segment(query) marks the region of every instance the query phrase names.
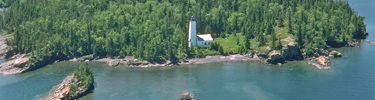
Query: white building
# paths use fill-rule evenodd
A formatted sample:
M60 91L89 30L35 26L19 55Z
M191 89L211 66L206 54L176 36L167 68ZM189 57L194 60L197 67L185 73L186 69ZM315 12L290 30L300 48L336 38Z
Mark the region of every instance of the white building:
M189 47L200 46L204 47L208 47L209 45L213 40L212 36L210 35L212 34L208 34L196 35L196 22L193 16L192 16L190 21L189 24Z

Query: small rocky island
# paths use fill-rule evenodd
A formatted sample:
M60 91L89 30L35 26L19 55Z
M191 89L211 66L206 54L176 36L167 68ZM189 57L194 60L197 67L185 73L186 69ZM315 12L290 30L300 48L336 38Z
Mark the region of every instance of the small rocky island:
M81 66L77 69L70 75L66 77L63 81L63 82L52 88L47 96L43 98L40 99L43 100L73 100L83 96L89 93L94 88L93 83L94 81L92 71L90 67L86 65L87 66Z
M181 100L195 100L195 97L191 94L187 92L186 92L178 99Z

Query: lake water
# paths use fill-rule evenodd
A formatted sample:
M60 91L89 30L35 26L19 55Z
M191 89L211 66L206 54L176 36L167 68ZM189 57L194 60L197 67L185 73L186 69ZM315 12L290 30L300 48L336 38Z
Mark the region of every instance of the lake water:
M95 88L93 92L81 98L84 100L104 100L108 99L123 100L176 100L185 92L190 92L194 94L198 100L253 100L288 100L292 99L303 100L318 100L325 99L364 100L375 99L375 45L364 42L357 48L341 48L337 50L343 53L343 57L332 60L332 68L328 70L319 70L313 66L307 65L307 61L302 61L288 62L281 67L271 66L257 61L243 62L227 62L211 64L195 65L153 68L128 68L121 66L114 68L108 66L104 63L90 62L89 64L93 69L95 82L94 84ZM47 95L51 88L58 84L78 66L85 63L59 62L44 67L34 71L16 75L0 75L0 100L20 100L37 99ZM371 35L365 40L375 40L375 9L375 0L349 0L350 5L357 11L359 15L366 17L367 30Z

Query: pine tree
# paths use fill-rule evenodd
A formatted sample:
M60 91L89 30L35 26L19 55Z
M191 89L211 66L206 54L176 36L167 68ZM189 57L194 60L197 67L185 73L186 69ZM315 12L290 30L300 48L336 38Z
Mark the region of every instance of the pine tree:
M247 50L249 50L251 46L250 43L250 39L249 41L248 35L245 40L245 46Z

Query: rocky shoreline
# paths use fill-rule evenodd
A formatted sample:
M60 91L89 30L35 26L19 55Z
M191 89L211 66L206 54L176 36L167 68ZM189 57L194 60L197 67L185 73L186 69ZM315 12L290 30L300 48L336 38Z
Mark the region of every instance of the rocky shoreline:
M299 60L303 60L304 59L304 55L303 57L302 53L298 47L294 45L294 43L290 42L292 43L290 43L282 48L281 50L272 50L260 52L261 51L256 52L261 60L262 61L267 63L274 64L280 66L287 61Z
M86 62L90 61L97 62L102 62L106 63L110 66L115 67L119 65L124 65L128 67L150 68L151 67L171 66L182 65L193 64L197 64L216 63L221 62L244 61L262 61L266 63L272 64L280 66L287 61L299 60L310 59L315 59L315 58L320 56L320 55L336 57L341 55L342 54L336 51L329 52L328 50L322 49L316 49L315 52L316 57L315 56L311 57L307 57L303 55L299 48L292 44L288 45L283 47L283 49L279 51L278 50L274 50L265 52L260 52L258 51L253 54L249 54L243 55L237 54L225 56L221 55L209 56L207 56L204 58L182 59L174 62L167 60L168 61L155 62L151 62L139 60L131 56L128 56L124 58L95 58L91 56L93 55L87 55L82 57L70 59L69 61L78 62ZM320 63L315 63L312 61L310 61L312 66L313 65L319 69L329 69L328 66L322 66L318 64Z
M71 57L67 57L45 60L47 61L37 61L31 62L29 57L24 54L17 54L6 45L5 40L12 37L9 35L0 35L0 59L12 59L0 64L0 74L8 75L13 74L17 74L25 72L34 70L51 63L61 61L84 62L94 61L95 62L104 62L111 66L115 67L119 65L124 65L130 67L139 67L144 68L166 66L184 65L191 64L196 64L215 63L219 62L240 61L254 61L259 60L264 62L281 66L281 65L287 61L300 60L309 59L311 65L315 66L320 69L328 69L317 65L320 63L315 63L311 60L316 60L319 56L332 57L340 57L342 53L336 52L338 51L330 52L325 49L314 49L314 54L309 56L303 54L297 46L296 47L292 41L288 45L284 45L282 49L280 50L256 51L255 53L243 55L237 54L227 56L219 55L211 56L207 56L204 58L180 59L181 60L174 61L166 60L168 61L151 62L138 60L133 57L129 56L122 58L105 58L93 57L93 55L87 55L75 58ZM352 47L359 47L359 42L351 42L345 46ZM369 40L369 43L375 43L375 42Z
M194 64L198 64L215 63L222 62L241 61L255 61L260 60L257 55L251 56L253 55L245 55L235 54L233 55L224 56L220 55L211 56L207 56L204 58L184 59L183 59L176 61L169 61L171 60L156 62L151 62L138 60L131 56L128 56L124 58L106 58L94 59L90 57L86 56L83 58L75 58L68 61L79 62L89 61L98 62L104 62L108 64L110 66L115 67L121 64L122 65L124 65L128 67L133 67L148 68L153 67L170 66L181 65ZM80 60L75 60L75 59L79 59Z
M3 63L0 64L0 74L7 75L18 74L29 71L32 71L44 66L52 63L55 62L59 61L59 59L52 59L41 61L30 61L31 58L30 57L25 55L26 54L16 54L7 61ZM64 59L66 59L65 57Z
M16 54L6 43L6 39L12 38L11 35L7 34L9 35L0 35L0 59L11 59L1 64L0 65L0 74L8 75L13 74L18 74L32 69L36 69L37 66L34 65L42 65L44 64L36 63L28 63L30 57L28 57L24 54Z
M257 55L251 56L253 55L242 55L238 54L226 56L219 55L211 56L206 56L205 58L183 59L176 61L172 61L166 60L168 61L153 62L143 61L136 59L132 56L128 56L124 58L95 58L91 55L82 56L82 57L67 59L70 57L68 57L61 59L54 59L43 61L30 62L30 57L29 57L24 54L18 54L13 57L12 60L9 60L1 64L0 65L0 74L7 75L17 74L25 72L34 70L51 63L61 61L82 62L87 62L91 61L96 62L104 62L108 64L110 66L115 67L121 64L121 65L125 65L128 67L134 67L147 68L151 67L172 66L179 65L196 64L215 63L219 62L240 61L253 61L260 60Z
M314 49L314 55L312 55L312 57L307 58L309 59L308 64L312 65L318 68L319 69L328 69L332 68L330 66L330 58L337 57L342 57L342 54L339 52L335 50L333 50L319 49L315 48L317 49Z
M24 72L30 68L30 64L27 64L27 62L29 59L29 57L24 57L24 55L22 55L22 57L8 61L1 64L0 65L0 74L8 75L12 74L16 74Z
M136 67L145 68L167 66L171 66L193 64L197 64L216 63L221 62L244 61L255 61L259 60L267 63L274 64L280 66L287 61L299 60L303 60L305 58L302 54L298 47L291 45L286 46L280 51L273 50L265 53L259 52L252 54L243 55L237 54L225 56L221 55L210 56L206 56L205 58L181 59L177 61L169 61L151 62L139 60L131 56L128 56L124 58L101 58L93 57L92 55L88 55L76 58L66 57L62 59L58 59L45 61L40 61L32 63L28 62L30 58L24 55L16 55L13 60L10 60L4 63L0 64L0 74L6 75L23 73L24 72L34 70L48 64L59 61L85 62L93 61L94 62L102 62L106 63L110 66L115 67L119 65L124 65L128 67ZM320 56L341 56L341 53L336 51L328 52L328 50L316 49L313 57L310 57L310 59L314 59ZM329 69L327 68L323 68L317 63L313 63L311 60L311 65L315 66L319 69Z

